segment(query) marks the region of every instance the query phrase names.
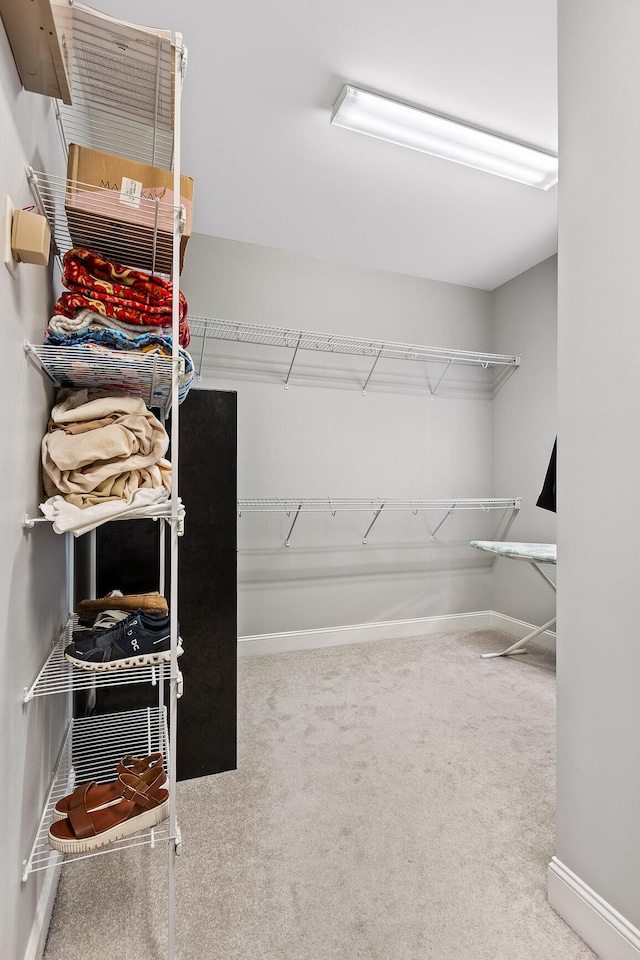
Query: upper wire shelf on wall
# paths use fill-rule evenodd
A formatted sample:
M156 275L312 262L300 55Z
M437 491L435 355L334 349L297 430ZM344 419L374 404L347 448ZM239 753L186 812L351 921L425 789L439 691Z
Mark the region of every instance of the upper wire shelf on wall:
M331 512L333 516L339 511L365 511L373 513L373 517L362 539L363 544L367 544L367 537L383 511L410 510L415 515L424 510L446 510L445 514L431 534L431 541L435 540L435 535L448 518L457 510L481 510L486 513L493 510L513 510L512 516L507 526L507 530L521 506L521 498L464 498L436 499L416 498L412 499L392 498L294 498L290 499L271 497L269 498L246 498L237 500L237 516L241 517L243 513L285 512L288 517L293 517L284 545L289 548L293 530L301 513Z
M202 340L198 376L201 380L207 339L216 339L283 347L294 351L284 385L287 388L298 350L311 350L328 353L365 356L374 360L362 389L363 395L379 359L386 359L444 363L448 366L430 393L434 396L446 372L453 364L470 365L486 369L495 367L514 368L521 364L520 355L506 355L444 348L398 342L350 337L304 330L195 316L190 316L190 328L193 336L200 336Z
M507 508L519 509L521 505L521 498L451 498L444 499L409 498L288 498L273 497L269 498L250 498L238 499L237 504L238 513L247 512L288 512L302 508L308 511L366 511L377 510L383 506L387 509L410 510L449 508L490 510Z
M175 87L176 83L171 32L121 22L80 3L73 3L72 107L59 103L58 116L65 147L73 143L166 169L172 169L174 142L173 136Z

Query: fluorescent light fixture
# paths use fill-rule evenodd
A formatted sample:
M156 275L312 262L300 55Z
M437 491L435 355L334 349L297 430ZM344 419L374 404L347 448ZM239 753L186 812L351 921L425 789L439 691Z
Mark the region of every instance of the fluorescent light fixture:
M332 124L516 181L547 190L558 182L558 158L550 154L400 102L345 84L334 106L331 118Z

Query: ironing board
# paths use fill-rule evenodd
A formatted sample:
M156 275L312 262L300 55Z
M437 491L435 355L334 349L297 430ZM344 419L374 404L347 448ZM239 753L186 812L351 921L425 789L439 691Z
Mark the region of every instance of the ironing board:
M525 562L535 569L551 588L556 592L556 586L546 573L541 569L540 564L556 564L557 556L557 548L556 544L489 541L472 540L470 545L475 548L492 554L496 556ZM489 658L526 653L525 643L533 640L556 623L555 617L542 626L534 630L501 652L482 654L481 658Z

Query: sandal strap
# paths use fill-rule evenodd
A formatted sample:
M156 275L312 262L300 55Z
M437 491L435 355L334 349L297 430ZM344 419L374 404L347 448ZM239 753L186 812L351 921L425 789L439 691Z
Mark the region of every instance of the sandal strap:
M133 802L137 805L149 809L158 805L160 801L157 795L158 789L165 783L167 778L163 767L159 771L151 770L156 774L154 778L142 776L138 777L129 773L121 774L119 778L123 800Z
M82 785L76 790L72 796L72 800L76 801L73 806L70 805L68 812L68 819L74 834L77 839L84 839L95 835L95 829L89 813L87 809L87 795L90 788L96 785L94 781L91 783ZM76 797L77 793L82 796Z
M88 789L96 785L95 781L88 784L86 783L79 784L71 795L69 795L67 809L71 810L84 805Z
M119 761L117 771L118 777L122 774L129 774L140 775L144 773L149 769L161 767L163 762L162 753L156 752L142 758L128 755L124 757Z

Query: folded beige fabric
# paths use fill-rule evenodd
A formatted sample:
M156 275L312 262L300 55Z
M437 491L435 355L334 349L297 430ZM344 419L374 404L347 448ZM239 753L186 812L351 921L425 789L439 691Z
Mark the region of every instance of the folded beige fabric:
M147 468L136 471L129 471L103 481L92 490L86 493L70 493L65 495L66 501L81 508L108 501L122 500L128 503L137 491L144 488L162 488L169 493L171 486L171 465L169 461L163 459Z
M107 499L129 499L135 490L145 487L170 487L170 464L162 460L168 448L169 438L163 426L148 409L141 398L95 390L66 390L59 391L58 400L52 411L48 431L42 442L43 483L48 497L57 493L78 498L74 502L79 506Z
M139 413L148 411L142 398L118 391L108 391L95 388L88 388L78 389L64 388L58 391L57 401L51 412L51 419L57 423L94 420L117 413Z

